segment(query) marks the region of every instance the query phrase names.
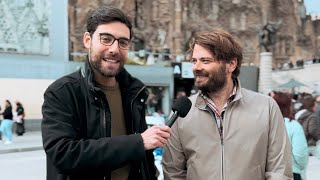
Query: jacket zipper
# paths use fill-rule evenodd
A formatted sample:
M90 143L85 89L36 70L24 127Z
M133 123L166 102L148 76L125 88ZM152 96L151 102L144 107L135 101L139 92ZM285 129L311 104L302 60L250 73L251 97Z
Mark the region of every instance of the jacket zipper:
M131 112L132 120L134 118L133 115L133 103L138 96L146 87L147 86L143 86L137 93L136 95L132 100L130 104ZM132 123L132 128L131 126L132 129L132 131L135 135L136 133L136 131L134 131L134 123Z
M224 129L225 115L225 113L226 109L223 114L223 120L221 124L222 130L221 135L220 139L221 138L222 155L221 159L222 163L221 162L222 166L222 180L225 180L224 169L224 164L225 166L224 159L224 131L225 127Z
M132 119L134 118L133 115L133 103L135 100L139 95L146 87L147 86L143 86L137 93L136 95L132 100L130 104L131 112ZM143 166L146 164L142 162L141 164L140 162L140 168L137 169L139 169L139 173L140 173L142 168L141 166ZM131 127L132 129L132 131L135 135L136 133L136 131L134 131L134 123L132 123L132 127ZM151 178L146 178L143 174L142 172L142 175L143 179L149 179ZM146 165L145 169L146 168L148 169ZM143 157L146 158L146 157L147 156ZM146 159L145 160L146 162Z
M101 109L104 109L100 111L104 114L100 117L102 117L102 121L103 127L102 125L103 131L102 130L103 134L102 132L104 138L105 137L107 136L107 132L105 131L107 131L106 118L106 109L102 99L100 99L101 101Z
M106 134L107 129L106 118L106 110L104 107L103 116L103 124L105 135L106 136L107 136L107 132ZM110 133L111 131L111 126L110 128Z
M223 115L223 121L221 125L222 127L222 129L221 136L219 132L220 131L218 125L217 127L217 122L216 123L216 127L218 131L218 134L220 137L220 142L222 150L221 155L221 180L225 180L224 171L224 137L223 139L224 133L224 127L223 129L224 120L225 112ZM210 108L204 108L203 110L209 111L209 112L215 120L216 121L217 121L215 116L215 115ZM200 109L202 109L201 107Z
M102 113L104 114L99 116L103 118L100 118L100 123L102 120L102 132L101 130L102 134L102 137L106 137L107 135L106 128L107 130L106 123L106 111L105 106L102 99L100 98L101 107L99 107L100 109L100 113ZM103 176L103 179L106 180L106 176ZM107 169L106 172L108 171Z

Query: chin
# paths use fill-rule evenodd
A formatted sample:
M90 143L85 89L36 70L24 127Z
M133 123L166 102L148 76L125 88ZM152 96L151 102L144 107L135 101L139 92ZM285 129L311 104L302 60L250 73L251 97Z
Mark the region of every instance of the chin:
M105 72L104 75L106 77L114 77L120 73L116 72L112 72L108 71L110 72Z
M196 81L195 84L195 86L202 87L203 87L207 86L207 82L200 81Z

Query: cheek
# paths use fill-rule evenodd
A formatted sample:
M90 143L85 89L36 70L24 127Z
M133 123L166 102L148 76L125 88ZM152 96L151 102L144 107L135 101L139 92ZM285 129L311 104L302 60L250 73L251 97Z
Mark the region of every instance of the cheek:
M195 71L195 66L193 65L191 69L194 73Z
M95 44L91 44L91 49L90 47L91 53L93 53L97 56L102 56L105 52L106 48L102 46Z
M99 52L100 50L99 46L96 45L91 43L90 46L90 50L95 52Z
M125 62L127 60L128 52L127 50L121 50L120 53L121 57Z

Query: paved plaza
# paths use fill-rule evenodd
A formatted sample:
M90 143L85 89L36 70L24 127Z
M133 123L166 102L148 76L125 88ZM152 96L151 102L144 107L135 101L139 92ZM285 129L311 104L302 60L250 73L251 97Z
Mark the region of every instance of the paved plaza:
M5 145L3 139L0 143L0 156L2 157L10 153L15 153L32 151L36 151L43 150L42 145L41 132L37 131L32 131L34 132L28 132L26 133L22 136L18 136L14 135L13 139L13 143L8 145ZM312 156L309 157L309 162L307 172L307 180L319 180L320 178L320 159L318 159ZM45 158L41 158L41 161L45 161ZM45 165L45 162L40 163ZM42 152L42 156L44 155ZM42 168L40 169L44 169L46 168Z

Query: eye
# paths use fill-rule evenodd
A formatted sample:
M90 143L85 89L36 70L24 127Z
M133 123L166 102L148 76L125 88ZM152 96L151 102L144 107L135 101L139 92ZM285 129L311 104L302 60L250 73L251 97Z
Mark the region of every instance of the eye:
M209 64L211 61L207 59L205 59L201 61L205 64Z
M190 62L194 64L198 61L195 59L191 59L191 61Z
M102 35L104 36L101 36L101 41L104 43L108 43L106 44L111 43L114 41L114 37L106 35Z
M125 39L119 39L119 42L120 46L125 47L129 46L130 43L129 40Z
M204 58L200 60L202 61L201 62L204 64L208 64L216 61L215 60L214 58Z

